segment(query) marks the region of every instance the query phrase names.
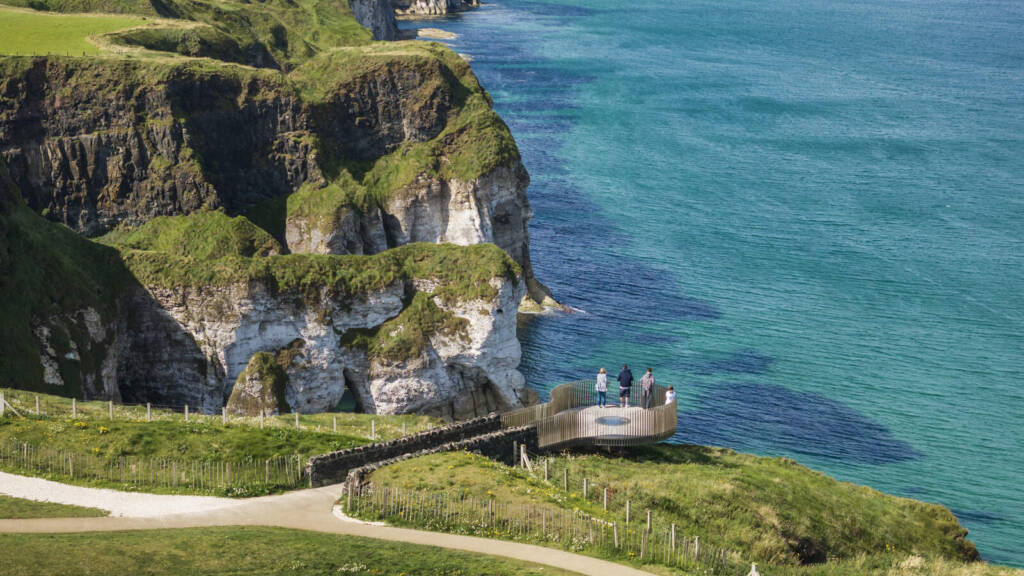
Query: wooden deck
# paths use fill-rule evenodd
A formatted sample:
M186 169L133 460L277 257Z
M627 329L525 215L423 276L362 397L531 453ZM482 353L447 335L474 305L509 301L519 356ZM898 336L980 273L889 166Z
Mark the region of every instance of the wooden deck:
M618 408L617 387L612 383L608 401L613 407L597 408L597 396L593 381L580 381L561 385L552 390L550 402L521 409L501 415L504 427L537 426L539 446L543 448L561 447L574 445L627 446L650 444L670 438L676 432L677 418L677 403L665 404L665 389L657 385L653 391L650 409L640 408L641 398L640 386L633 386L630 397L630 408Z

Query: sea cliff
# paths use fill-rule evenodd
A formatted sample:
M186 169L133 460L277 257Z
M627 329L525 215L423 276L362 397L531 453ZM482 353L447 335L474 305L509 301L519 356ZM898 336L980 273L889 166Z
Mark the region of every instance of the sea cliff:
M362 410L391 413L419 411L460 419L533 401L517 369L520 352L515 336L515 312L555 303L533 275L529 254L529 180L512 137L466 62L440 44L373 41L394 38L394 16L387 2L315 3L349 16L319 21L280 7L295 20L278 32L244 28L193 3L164 6L202 31L195 45L166 42L181 30L165 24L107 35L102 42L133 50L102 57L0 57L0 150L7 201L0 231L20 249L4 253L6 286L48 284L59 278L94 289L47 302L44 294L11 294L10 308L18 307L0 355L0 375L16 385L88 397L186 403L213 412L225 404L238 380L256 385L246 367L260 353L277 359L287 378L281 405L307 412L331 409L348 388ZM39 235L39 242L18 242L10 227ZM338 285L348 275L389 281ZM51 257L53 266L30 267L28 258ZM305 38L300 50L291 34Z

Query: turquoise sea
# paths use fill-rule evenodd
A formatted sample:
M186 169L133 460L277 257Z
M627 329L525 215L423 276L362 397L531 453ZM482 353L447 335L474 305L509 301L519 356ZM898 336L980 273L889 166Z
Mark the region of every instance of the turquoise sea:
M987 560L1024 567L1024 2L974 0L733 0L727 1L495 0L478 10L448 19L402 23L403 27L441 27L460 35L448 45L472 58L474 68L517 140L532 178L532 250L537 276L578 313L537 317L523 324L524 374L541 391L562 381L592 377L599 367L652 366L659 381L681 390L679 441L719 445L760 454L789 456L838 478L951 507Z

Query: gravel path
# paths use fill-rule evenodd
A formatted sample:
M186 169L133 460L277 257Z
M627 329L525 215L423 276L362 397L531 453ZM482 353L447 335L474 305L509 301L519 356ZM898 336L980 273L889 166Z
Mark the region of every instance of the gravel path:
M113 517L151 518L175 514L184 514L208 511L237 506L243 501L233 499L201 496L161 495L142 493L125 492L108 489L93 488L70 485L41 479L0 472L0 493L24 499L96 508L109 511Z
M209 526L271 526L403 542L505 557L551 566L590 576L655 576L650 573L624 565L560 550L522 543L443 533L400 528L338 517L332 508L341 495L341 485L295 491L279 495L238 500L207 497L155 495L71 486L39 479L0 473L0 492L20 497L101 508L122 513L120 517L6 520L0 519L0 533L58 533L191 528Z

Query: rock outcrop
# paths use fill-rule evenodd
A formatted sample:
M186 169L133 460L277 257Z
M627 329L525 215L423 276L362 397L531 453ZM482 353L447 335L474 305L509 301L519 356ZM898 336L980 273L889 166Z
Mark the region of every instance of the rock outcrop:
M289 411L285 396L288 378L284 368L276 356L267 352L258 352L252 356L245 370L238 375L225 407L227 413L246 416L273 415Z
M292 253L371 254L412 241L499 244L522 266L532 302L555 305L546 289L534 278L529 256L528 224L532 215L526 195L529 179L506 127L490 108L490 101L465 63L444 48L418 43L395 58L384 50L379 57L365 56L353 65L352 55L339 51L316 62L286 77L275 71L232 69L213 72L190 65L120 61L105 63L72 59L13 58L0 61L0 154L31 208L90 237L120 226L136 227L155 217L222 208L233 215L263 210L265 228L279 228L279 238ZM289 195L319 194L320 204L310 211ZM277 203L280 213L268 215L264 207Z
M348 388L362 410L377 413L421 412L461 419L524 405L534 399L517 369L521 352L515 335L516 307L523 289L521 280L500 274L486 281L480 294L458 299L444 296L446 285L433 278L400 278L379 288L353 295L326 285L284 290L271 278L226 284L134 287L126 295L121 333L125 335L118 374L121 391L125 398L155 400L177 405L186 403L207 411L218 411L233 390L256 388L261 378L250 379L253 358L272 356L285 373L284 401L296 412L321 412L336 406ZM500 254L495 247L479 246L471 250L493 251L492 258ZM433 316L424 318L416 303ZM410 252L408 258L423 258L417 252Z
M437 16L467 10L479 6L479 0L390 0L396 13L403 16Z
M389 0L349 0L349 4L357 22L372 32L374 40L397 40L398 32L395 17L395 11Z

